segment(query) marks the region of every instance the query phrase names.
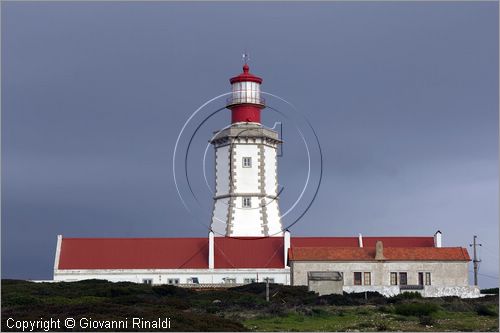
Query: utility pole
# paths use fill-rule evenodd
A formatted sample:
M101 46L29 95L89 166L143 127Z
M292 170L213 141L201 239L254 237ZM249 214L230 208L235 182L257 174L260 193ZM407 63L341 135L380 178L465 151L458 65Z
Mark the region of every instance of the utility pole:
M477 286L478 284L478 275L479 263L482 261L477 258L477 246L482 246L482 244L478 244L476 241L477 237L475 234L473 237L473 244L470 244L468 245L473 247L473 258L474 278L474 285Z
M269 302L269 280L267 277L266 282L266 301Z

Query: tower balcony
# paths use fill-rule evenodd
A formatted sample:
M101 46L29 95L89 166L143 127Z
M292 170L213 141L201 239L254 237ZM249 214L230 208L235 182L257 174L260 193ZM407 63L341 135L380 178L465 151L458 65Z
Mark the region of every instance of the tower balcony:
M236 96L232 96L226 99L226 106L229 107L240 104L254 104L263 107L265 106L265 100L263 97L257 96L252 96L238 95Z

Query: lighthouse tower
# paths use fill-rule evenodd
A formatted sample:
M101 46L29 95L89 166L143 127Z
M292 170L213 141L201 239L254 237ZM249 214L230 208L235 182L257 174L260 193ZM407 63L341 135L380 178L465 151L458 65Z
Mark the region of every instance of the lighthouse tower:
M216 236L243 237L283 236L278 199L277 154L278 145L282 143L277 132L266 128L261 125L260 114L265 107L265 101L260 95L260 87L262 79L250 73L248 64L243 65L243 73L230 79L232 90L231 96L227 101L227 107L231 112L231 125L223 130L216 132L214 137L211 141L215 149L215 187L214 206L211 227Z

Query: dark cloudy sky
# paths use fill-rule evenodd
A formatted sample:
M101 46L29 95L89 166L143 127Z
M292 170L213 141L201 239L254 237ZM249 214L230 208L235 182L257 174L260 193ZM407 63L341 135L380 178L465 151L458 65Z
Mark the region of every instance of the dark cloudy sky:
M481 286L494 286L498 281L498 2L405 3L401 2L359 3L184 3L153 2L149 3L2 3L2 278L51 279L57 234L78 237L146 237L205 236L210 213L211 195L200 191L205 221L194 221L178 199L172 176L172 156L177 135L190 114L205 101L229 90L228 78L240 72L242 50L249 50L251 70L264 78L263 89L287 99L312 123L321 143L324 160L323 180L317 199L306 216L292 228L292 235L378 235L431 236L438 229L442 230L445 246L468 246L476 233L482 243ZM302 146L294 144L294 128L284 121L285 154L280 160L280 183L285 187L283 205L299 190L297 179L303 180L305 164ZM202 131L192 150L196 157L202 154L211 131L227 125L229 113L219 112ZM271 127L274 121L268 109L264 111L264 122ZM194 186L200 183L195 171Z

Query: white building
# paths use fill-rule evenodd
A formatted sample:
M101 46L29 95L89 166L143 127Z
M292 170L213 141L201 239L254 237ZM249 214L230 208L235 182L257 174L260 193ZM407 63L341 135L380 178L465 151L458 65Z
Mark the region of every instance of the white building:
M73 281L93 278L154 284L175 284L195 286L206 284L238 284L267 281L284 284L307 285L308 272L337 271L343 275L343 290L347 292L373 290L389 295L411 288L419 290L427 296L447 295L478 296L478 290L468 286L467 266L470 259L465 248L443 248L439 231L432 237L330 237L290 237L289 231L283 231L279 206L277 148L282 143L276 132L262 126L259 113L266 107L259 93L262 79L249 72L246 63L241 74L231 79L232 94L226 107L231 110L231 125L215 133L211 141L215 150L215 192L211 231L208 238L69 238L58 236L54 268L54 281ZM377 241L384 248L382 252L376 250Z

